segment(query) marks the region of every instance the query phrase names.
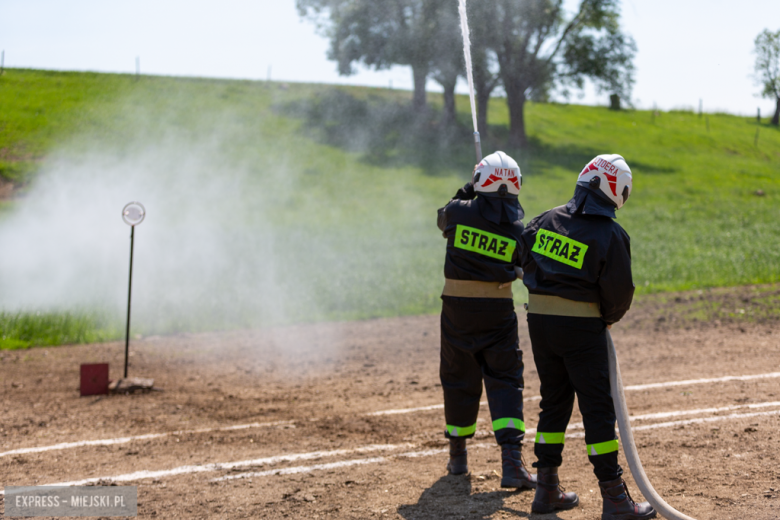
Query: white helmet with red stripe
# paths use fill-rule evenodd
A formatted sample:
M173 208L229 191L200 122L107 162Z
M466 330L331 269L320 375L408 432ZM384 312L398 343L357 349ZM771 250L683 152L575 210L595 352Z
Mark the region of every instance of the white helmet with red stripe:
M472 181L475 192L489 196L517 196L522 186L522 175L516 161L500 150L483 158L474 171Z
M598 191L608 199L619 209L623 206L630 196L632 188L632 176L631 171L623 157L617 154L605 155L598 156L588 163L578 177L578 183L589 187L594 190Z

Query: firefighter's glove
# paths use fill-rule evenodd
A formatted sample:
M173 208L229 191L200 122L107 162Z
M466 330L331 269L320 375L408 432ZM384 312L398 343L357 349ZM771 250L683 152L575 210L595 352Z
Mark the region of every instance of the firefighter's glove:
M464 185L464 187L458 190L453 199L462 200L472 200L476 197L476 193L473 186L472 182L469 182Z

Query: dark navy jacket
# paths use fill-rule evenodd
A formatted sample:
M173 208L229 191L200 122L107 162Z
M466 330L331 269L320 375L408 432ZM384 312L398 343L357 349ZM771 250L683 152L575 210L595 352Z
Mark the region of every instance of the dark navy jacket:
M473 189L470 193L468 184L449 204L438 210L438 225L447 241L447 249L444 272L446 278L457 280L471 280L491 282L511 282L518 279L513 267L519 266L522 253L521 237L524 227L520 220L523 216L523 211L515 197L502 198L481 196L473 197Z
M541 214L532 220L522 234L522 257L521 264L524 272L523 281L531 294L555 295L570 300L599 303L604 321L609 324L619 321L630 308L634 292L631 269L630 238L620 225L614 221L616 208L588 188L578 185L574 196L567 205L554 208Z

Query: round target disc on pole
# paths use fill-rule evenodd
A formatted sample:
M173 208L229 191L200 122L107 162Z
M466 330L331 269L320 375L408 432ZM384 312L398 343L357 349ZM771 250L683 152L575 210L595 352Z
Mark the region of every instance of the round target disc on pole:
M128 366L130 330L131 306L133 268L134 235L135 226L141 223L145 217L146 211L143 205L138 202L131 202L126 204L122 211L122 217L126 224L131 225L129 271L128 288L128 299L125 346L124 378L128 378Z
M128 225L133 226L140 224L145 218L146 211L143 205L138 202L130 202L122 209L122 218Z

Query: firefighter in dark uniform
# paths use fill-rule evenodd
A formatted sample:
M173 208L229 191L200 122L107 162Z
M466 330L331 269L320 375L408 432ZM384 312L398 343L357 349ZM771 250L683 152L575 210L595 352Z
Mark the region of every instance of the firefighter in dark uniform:
M554 208L531 220L523 234L522 258L523 280L529 292L527 319L534 358L541 383L540 413L535 445L538 484L531 511L542 513L574 508L579 504L577 495L559 488L558 468L561 464L565 435L576 393L585 428L585 439L589 460L599 481L603 502L602 520L633 520L653 518L657 514L648 503L635 503L628 493L618 461L618 442L615 430L616 417L610 390L608 362L607 329L622 318L631 305L634 291L631 268L629 236L614 219L616 210L623 206L632 191L632 175L624 159L618 155L601 155L592 160L579 175L574 196L566 205Z
M450 460L447 468L451 474L468 473L466 439L474 436L484 380L495 437L502 450L502 487L535 488L535 476L528 473L521 458L521 444L525 431L523 411L523 368L511 284L518 278L523 211L518 201L522 180L519 167L512 158L499 151L484 158L475 168L472 179L446 206L438 210L438 226L448 240L444 271L446 281L442 296L440 376L444 394L446 428L445 435L450 440Z

